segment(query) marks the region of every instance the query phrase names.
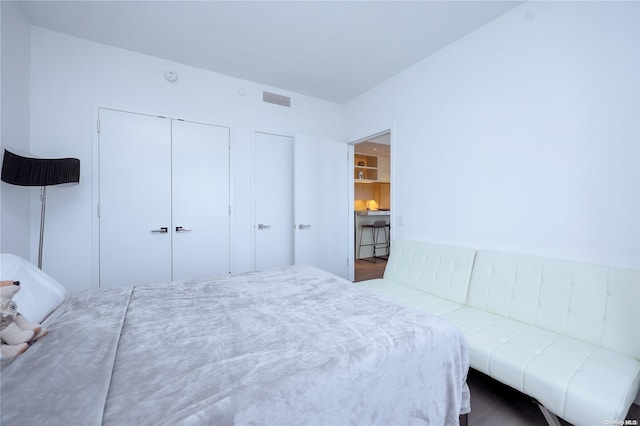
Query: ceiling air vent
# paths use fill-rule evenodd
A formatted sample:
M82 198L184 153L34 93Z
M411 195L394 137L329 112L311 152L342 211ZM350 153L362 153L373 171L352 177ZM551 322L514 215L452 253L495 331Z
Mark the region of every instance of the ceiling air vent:
M287 107L291 107L291 99L290 97L264 91L263 92L263 101L269 103L275 104Z

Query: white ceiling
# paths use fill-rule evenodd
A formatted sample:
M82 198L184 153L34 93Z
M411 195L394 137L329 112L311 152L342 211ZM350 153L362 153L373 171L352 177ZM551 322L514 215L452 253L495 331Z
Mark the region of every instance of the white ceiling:
M357 153L369 155L383 156L388 157L390 156L390 144L383 144L367 141L356 144L354 148L354 152Z
M371 155L386 156L390 156L390 132L387 132L370 138L364 141L357 142L354 147L354 152L364 154Z
M147 1L19 1L21 9L31 24L98 42L123 48L302 94L340 103L346 102L518 5L523 1L261 1Z

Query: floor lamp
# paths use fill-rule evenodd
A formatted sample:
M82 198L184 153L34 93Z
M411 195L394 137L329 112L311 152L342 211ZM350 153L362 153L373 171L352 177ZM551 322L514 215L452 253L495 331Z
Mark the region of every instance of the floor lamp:
M46 200L46 186L73 183L79 183L80 171L80 160L73 158L45 159L24 157L13 153L5 149L1 175L1 180L12 185L27 186L41 186L41 216L38 261L38 268L42 269L42 258Z

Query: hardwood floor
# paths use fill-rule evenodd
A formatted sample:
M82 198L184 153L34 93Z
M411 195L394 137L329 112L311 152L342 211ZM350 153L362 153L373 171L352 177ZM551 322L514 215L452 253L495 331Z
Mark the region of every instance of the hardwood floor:
M498 425L521 426L544 426L548 425L541 411L531 398L475 370L469 370L468 383L471 394L471 412L468 418L468 426L493 426ZM356 260L355 267L355 282L378 278L382 278L387 262L378 258L377 263L373 263L362 260ZM640 421L640 406L633 404L626 419ZM560 420L561 426L571 426L566 421ZM604 424L604 420L594 422L594 424Z
M487 376L474 370L470 370L467 381L471 394L471 412L469 416L469 426L490 426L499 425L522 426L546 426L547 422L539 408L530 398ZM562 426L569 425L568 423L561 421Z
M355 269L354 282L356 282L383 277L385 266L386 268L387 261L382 259L376 259L376 264L365 260L360 259L355 261Z
M469 386L471 395L471 412L469 416L469 426L491 426L498 425L521 426L544 426L548 425L541 411L531 398L475 370L470 370L467 382ZM640 406L632 404L626 419L640 421ZM593 425L604 425L606 420L620 420L618 419L594 419ZM570 423L560 419L560 425L565 426L570 426Z

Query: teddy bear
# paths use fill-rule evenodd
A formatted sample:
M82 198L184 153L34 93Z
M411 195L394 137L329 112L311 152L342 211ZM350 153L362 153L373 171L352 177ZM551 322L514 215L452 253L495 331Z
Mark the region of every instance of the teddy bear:
M0 281L0 337L1 341L0 350L1 357L12 358L24 352L28 347L28 343L46 335L48 331L39 324L34 324L30 322L22 315L18 312L16 303L11 298L20 288L20 281L5 280L7 281Z

